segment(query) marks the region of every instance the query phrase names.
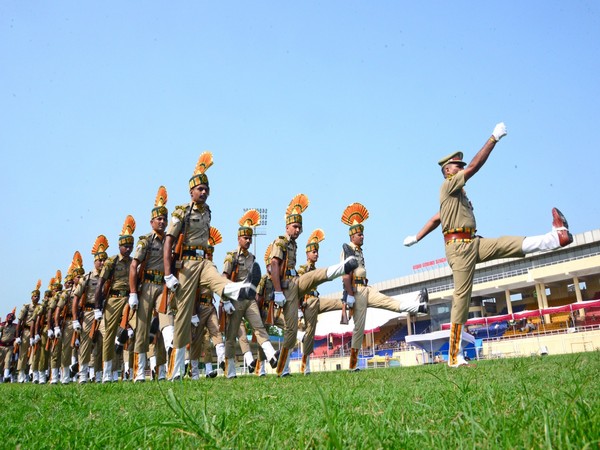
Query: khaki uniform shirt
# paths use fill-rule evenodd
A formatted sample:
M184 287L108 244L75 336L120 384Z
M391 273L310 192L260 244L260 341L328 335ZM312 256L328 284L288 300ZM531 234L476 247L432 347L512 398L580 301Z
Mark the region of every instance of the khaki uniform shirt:
M114 266L113 279L111 286L111 290L129 292L129 271L131 263L131 257L124 257L120 254L119 254L107 259L100 275L106 282L109 278L112 271L112 267Z
M141 262L146 262L145 267L146 271L150 270L162 272L164 273L164 266L163 251L164 237L161 237L153 231L139 238L138 243L133 253L133 258Z
M453 176L445 179L442 185L440 193L440 217L442 228L442 232L446 233L449 230L466 227L476 230L476 222L472 205L463 189L465 185L464 171L460 171Z
M0 342L6 346L12 345L15 339L16 335L16 323L12 322L8 324L4 323L0 325L0 331L1 337Z
M295 271L297 247L296 241L291 239L288 235L283 236L279 236L273 243L268 260L271 261L275 257L281 260L289 273Z
M66 317L71 317L72 313L72 301L74 289L72 288L70 289L65 289L62 291L62 295L59 297L57 305L58 308L63 308L66 304L67 308Z
M358 262L358 266L353 272L354 277L367 278L367 271L366 271L364 255L361 247L351 242L347 244L353 249ZM341 260L342 262L345 258L343 250L341 256Z
M76 295L81 301L81 297L85 294L86 298L84 303L89 307L94 307L94 298L96 287L98 283L100 277L100 273L95 268L93 271L89 272L82 277L77 285L74 290L73 295Z
M207 204L200 206L194 203L191 213L188 215L189 204L176 206L172 214L172 219L167 230L166 234L177 238L181 232L185 221L185 229L186 237L183 245L188 246L208 247L208 241L211 218L211 211Z
M28 326L32 325L34 312L35 312L36 306L34 306L32 302L23 306L18 317L19 322Z
M245 279L250 272L255 261L255 257L250 251L242 251L239 247L236 251L227 253L224 263L223 271L222 272L228 275L233 282ZM235 270L235 280L232 276Z

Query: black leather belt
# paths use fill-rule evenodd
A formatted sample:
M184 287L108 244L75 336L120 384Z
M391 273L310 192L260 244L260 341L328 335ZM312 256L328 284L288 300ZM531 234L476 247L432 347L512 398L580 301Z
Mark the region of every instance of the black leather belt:
M202 259L204 258L206 253L204 249L190 249L186 250L182 250L182 259L196 259L194 260Z
M129 295L129 294L128 290L112 290L111 288L110 293L110 297L125 297Z
M147 282L155 284L162 284L164 280L164 274L165 273L156 271L157 272L148 272L148 271L144 273L144 279L143 277L144 282Z
M366 286L368 285L368 281L366 278L360 277L355 277L353 281L353 284L356 285L362 285Z

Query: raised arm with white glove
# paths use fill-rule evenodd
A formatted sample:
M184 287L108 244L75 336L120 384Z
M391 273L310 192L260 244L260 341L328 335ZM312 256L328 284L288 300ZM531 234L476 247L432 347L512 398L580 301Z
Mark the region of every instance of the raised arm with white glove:
M506 125L502 122L496 125L492 133L492 135L496 141L498 141L507 134L507 130Z
M72 328L75 330L81 330L81 326L80 322L76 319L72 321Z
M418 241L416 235L410 235L406 237L403 242L403 245L409 247L417 243Z

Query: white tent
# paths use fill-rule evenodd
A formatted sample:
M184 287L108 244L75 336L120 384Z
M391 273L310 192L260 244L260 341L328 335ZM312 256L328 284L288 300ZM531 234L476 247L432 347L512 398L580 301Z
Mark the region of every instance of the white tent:
M437 354L444 345L448 343L450 334L450 330L442 330L430 333L414 335L405 337L406 343L416 346L433 355ZM475 344L475 337L463 331L461 336L462 340L461 343L464 348L465 342Z

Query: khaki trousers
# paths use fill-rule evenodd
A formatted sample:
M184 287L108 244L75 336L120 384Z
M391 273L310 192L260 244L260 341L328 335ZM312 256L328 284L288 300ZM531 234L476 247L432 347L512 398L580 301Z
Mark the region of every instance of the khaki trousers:
M366 320L367 308L370 307L384 309L396 312L406 312L403 308L403 303L398 300L383 294L370 286L358 285L354 286L355 294L355 303L353 309L353 315L354 327L351 347L359 350L362 346L364 335L364 331Z
M507 257L523 257L522 246L524 237L506 236L494 239L476 237L471 242L460 242L450 243L445 246L447 261L453 273L454 289L451 313L451 323L463 324L467 322L476 263Z
M135 327L136 339L134 349L135 353L147 353L149 349L149 334L154 311L163 291L163 285L153 283L143 282L138 293L138 300L139 302L136 314L136 322Z
M71 364L71 358L73 350L71 346L71 341L73 333L72 323L72 319L65 319L65 322L62 327L62 334L61 338L62 342L62 348L60 366L64 368L65 367L69 367Z
M330 311L342 310L343 306L343 302L339 299L319 299L321 298L311 296L306 302L303 314L306 327L304 336L302 340L302 355L310 355L314 349L314 338L319 314Z
M125 297L110 297L105 301L104 308L104 314L100 329L103 338L102 349L102 358L105 363L114 359L115 351L115 341L119 325L121 320L124 307L128 300L128 296Z
M12 345L8 347L0 347L0 375L3 376L4 369L11 369L12 359L13 353L13 349Z
M28 326L22 330L21 337L21 342L19 345L19 350L17 371L26 370L29 363L29 361L27 357L27 353L30 345L30 332Z
M178 277L180 284L175 294L172 306L176 311L174 323L174 348L181 348L187 346L191 340L191 318L194 312L196 294L199 287L207 288L218 295L221 296L226 285L230 282L219 273L211 261L203 260L182 260L183 265L178 273Z
M94 311L84 311L81 323L82 328L79 334L79 340L78 359L80 367L84 365L89 365L90 362L93 344L92 340L89 337L89 333L91 329L94 318Z
M246 318L253 330L259 345L269 340L269 337L263 324L258 306L254 299L243 299L245 300L232 301L235 310L232 314L228 316L226 333L225 354L227 358L235 358L235 350L236 338L243 327L242 337L245 341L247 347L246 351L242 346L242 341L240 337L240 344L243 353L251 350L246 336L245 327L241 326L243 318Z
M283 308L284 319L285 321L283 347L290 349L294 348L297 340L299 300L304 297L308 291L314 289L319 285L328 280L327 277L327 269L321 268L306 273L298 277L283 280L282 285L284 295L287 300ZM287 284L287 288L283 286Z

